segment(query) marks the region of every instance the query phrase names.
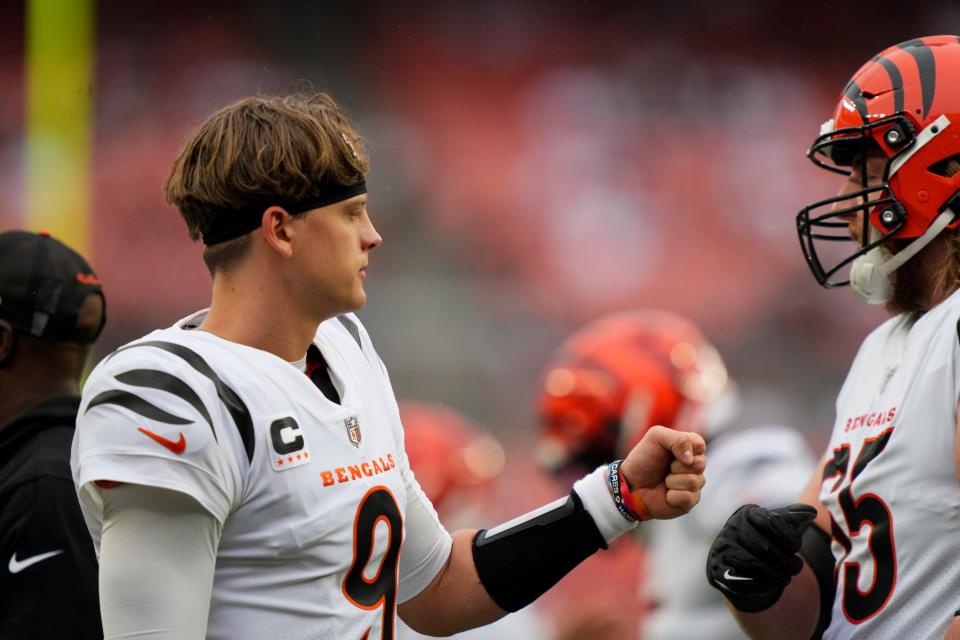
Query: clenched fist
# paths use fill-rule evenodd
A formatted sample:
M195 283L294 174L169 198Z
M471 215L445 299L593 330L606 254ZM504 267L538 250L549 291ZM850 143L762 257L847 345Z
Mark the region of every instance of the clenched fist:
M704 480L703 472L706 466L705 443L702 437L694 433L678 431L661 426L654 426L645 433L643 437L622 462L621 470L632 492L643 501L651 516L656 519L670 519L687 513L699 502Z

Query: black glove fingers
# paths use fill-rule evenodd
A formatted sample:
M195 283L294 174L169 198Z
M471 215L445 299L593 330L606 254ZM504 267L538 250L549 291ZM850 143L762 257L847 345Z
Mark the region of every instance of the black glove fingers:
M731 515L711 547L706 568L708 581L722 592L738 610L754 612L766 609L778 600L793 575L799 573L804 564L796 554L801 545L803 533L816 515L816 510L809 505L796 504L772 511L755 505L746 505Z
M758 537L752 537L739 540L739 547L751 556L753 564L764 565L781 574L788 575L795 575L793 570L795 565L794 560L800 560L794 553L789 553L769 539Z
M771 542L787 553L792 555L798 552L802 544L803 533L809 526L816 514L816 510L811 506L800 503L772 511L761 509L750 510L746 514L746 519L749 524Z
M817 509L811 505L803 503L796 503L774 511L785 518L796 528L802 531L806 529L813 521L816 517L817 513Z

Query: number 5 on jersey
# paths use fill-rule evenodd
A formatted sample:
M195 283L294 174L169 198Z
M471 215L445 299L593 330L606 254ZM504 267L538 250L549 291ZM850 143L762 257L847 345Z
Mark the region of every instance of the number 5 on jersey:
M872 438L866 439L848 476L850 457L850 446L845 444L834 450L834 458L824 466L823 482L837 478L829 492L835 493L846 523L846 530L831 516L831 533L834 539L845 551L841 561L851 552L853 543L851 539L859 537L864 524L871 526L866 543L873 560L873 581L866 591L860 591L859 580L862 570L859 562L844 562L842 603L845 616L852 624L859 624L879 613L890 599L896 582L897 568L892 515L888 506L878 495L867 493L855 499L852 492L852 483L884 449L894 429L892 427Z

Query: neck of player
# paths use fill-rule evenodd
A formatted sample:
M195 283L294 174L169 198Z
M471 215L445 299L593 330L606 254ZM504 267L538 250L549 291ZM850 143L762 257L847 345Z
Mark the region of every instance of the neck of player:
M199 328L227 340L269 352L287 361L295 361L303 357L314 338L319 324L335 314L322 314L299 303L283 284L268 277L269 271L245 268L246 264L231 272L214 276L210 310Z
M887 310L893 314L903 313L914 314L917 318L942 302L957 289L956 275L949 266L950 261L958 259L952 253L945 235L941 234L893 273L893 297L887 304Z

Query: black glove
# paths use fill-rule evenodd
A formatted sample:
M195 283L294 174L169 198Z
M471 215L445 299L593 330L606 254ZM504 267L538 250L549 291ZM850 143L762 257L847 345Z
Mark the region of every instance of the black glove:
M706 569L708 582L720 591L738 610L751 613L765 610L777 602L791 578L801 571L804 563L797 554L801 547L803 534L817 515L814 506L798 503L772 511L756 505L747 505L740 508L729 518L712 545L708 556Z

